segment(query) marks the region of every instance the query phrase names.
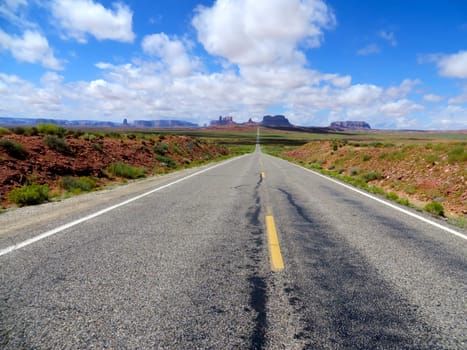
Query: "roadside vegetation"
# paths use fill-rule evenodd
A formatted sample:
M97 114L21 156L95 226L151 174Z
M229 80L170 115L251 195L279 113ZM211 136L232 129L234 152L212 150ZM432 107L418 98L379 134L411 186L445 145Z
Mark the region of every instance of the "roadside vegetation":
M298 147L285 144L266 144L263 148L264 152L283 158L355 186L406 206L425 211L437 217L445 218L452 223L463 228L467 227L466 215L467 193L466 183L467 175L466 164L467 158L465 134L433 134L427 133L371 134L355 133L345 135L346 137L332 138L336 135L322 135Z

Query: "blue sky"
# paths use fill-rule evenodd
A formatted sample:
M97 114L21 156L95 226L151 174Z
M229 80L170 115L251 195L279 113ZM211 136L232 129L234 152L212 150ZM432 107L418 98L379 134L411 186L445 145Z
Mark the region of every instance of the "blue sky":
M284 114L296 125L324 126L335 120L365 120L375 128L396 129L467 129L467 0L390 0L220 0L214 1L132 0L114 1L92 0L0 0L0 116L111 120L162 119L181 119L203 124L222 115L232 115L236 121L259 120L265 114Z

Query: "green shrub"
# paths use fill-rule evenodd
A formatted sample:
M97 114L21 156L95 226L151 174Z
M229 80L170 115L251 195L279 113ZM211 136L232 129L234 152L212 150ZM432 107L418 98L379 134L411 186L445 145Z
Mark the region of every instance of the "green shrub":
M32 184L30 185L25 185L19 188L14 189L8 194L8 198L11 202L15 203L20 206L40 204L49 200L49 185L44 185Z
M165 155L169 150L169 145L166 143L160 143L154 147L154 152L157 154L161 155Z
M100 152L103 152L103 145L100 143L93 143L92 145L93 149L94 149Z
M460 162L466 162L467 160L467 152L465 152L465 148L463 144L455 146L449 153L448 156L448 161L449 163Z
M424 206L424 210L430 213L435 215L444 217L444 208L442 204L436 201L432 201Z
M356 166L357 167L352 167L349 172L351 176L355 176L359 174L361 170L360 167Z
M24 148L22 145L10 140L6 139L2 139L1 141L0 139L0 147L2 147L6 152L6 153L12 157L19 159L24 159L27 157L28 153Z
M83 139L89 141L91 141L97 138L97 136L93 134L87 133L86 132L83 136Z
M164 164L170 168L176 168L177 166L176 162L171 159L170 157L159 155L157 155L156 158L157 159L159 163Z
M376 171L374 172L370 172L362 175L362 178L366 181L364 182L369 182L374 180L378 180L382 177L380 172Z
M0 136L10 134L10 130L6 128L2 127L0 127Z
M21 135L25 134L25 128L20 126L16 127L15 127L11 129L14 134Z
M424 158L426 162L430 163L434 163L438 161L439 161L439 156L435 154L426 154Z
M121 162L117 162L110 165L105 169L107 173L108 173L113 176L121 177L125 178L132 179L140 178L145 176L146 171L144 168L136 167Z
M390 192L386 194L386 198L388 198L390 200L394 201L398 201L399 199L399 197L397 193L393 192Z
M39 124L37 125L37 129L40 133L49 135L53 135L64 136L66 132L66 129L55 124L51 123L42 123L44 124Z
M94 179L87 177L76 178L69 176L62 178L61 183L61 187L66 190L74 193L87 192L92 191L96 186L96 182Z
M371 158L371 155L366 154L364 155L363 156L363 161L367 161L371 160L372 156Z
M55 150L60 153L67 155L69 155L72 153L70 148L67 142L62 138L58 136L54 135L46 135L43 140L46 145L50 148Z

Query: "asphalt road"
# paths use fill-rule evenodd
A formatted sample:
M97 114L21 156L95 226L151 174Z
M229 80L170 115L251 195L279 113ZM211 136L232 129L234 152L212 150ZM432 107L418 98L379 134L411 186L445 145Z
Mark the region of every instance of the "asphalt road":
M0 349L372 349L465 349L467 345L467 240L405 214L282 160L258 152L199 170L193 169L55 203L0 214ZM284 269L278 272L271 271L266 215L274 218ZM35 242L27 240L43 233L51 235ZM14 245L25 241L31 243L20 248ZM127 201L109 211L105 208ZM55 232L51 230L71 222Z

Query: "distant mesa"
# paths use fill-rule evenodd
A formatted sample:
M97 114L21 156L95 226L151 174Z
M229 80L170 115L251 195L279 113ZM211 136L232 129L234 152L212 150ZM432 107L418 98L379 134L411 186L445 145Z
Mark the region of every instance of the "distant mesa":
M122 123L105 121L85 120L68 120L56 119L34 118L16 118L0 117L0 125L5 126L33 126L38 124L49 123L67 127L104 127L108 128L119 127L133 128L131 127L146 128L175 128L179 127L188 128L195 128L199 127L198 124L193 123L180 120L137 120L130 122L125 118Z
M330 128L336 129L357 130L369 130L372 128L371 127L367 122L363 121L335 121L330 124Z
M233 121L233 117L229 116L223 116L225 117L219 116L218 120L213 120L210 122L210 126L230 126L239 125Z
M215 126L213 127L222 126L226 127L231 126L241 126L239 125L248 126L254 126L277 127L293 127L293 126L284 115L279 115L273 116L267 115L263 117L262 122L255 122L250 118L247 122L243 123L236 123L231 116L221 116L217 119L210 122L210 126Z
M273 127L291 127L293 126L285 116L281 115L269 116L271 115L267 115L263 117L263 120L261 124L262 126Z

